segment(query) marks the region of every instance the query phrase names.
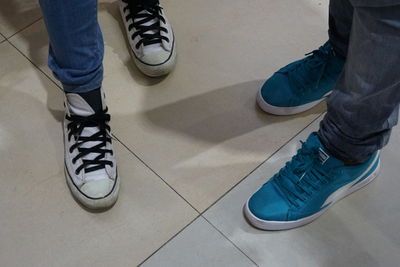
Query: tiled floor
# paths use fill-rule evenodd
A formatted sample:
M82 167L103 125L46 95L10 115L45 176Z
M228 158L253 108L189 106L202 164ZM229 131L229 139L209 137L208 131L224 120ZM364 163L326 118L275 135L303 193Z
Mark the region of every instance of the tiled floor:
M13 35L23 28L28 26L41 17L40 7L38 1L28 0L11 0L13 1L5 0L0 0L0 33L7 38Z
M326 40L327 2L316 0L257 0L244 2L239 0L164 0L163 4L174 27L178 42L178 65L172 74L162 79L149 79L138 72L129 56L115 0L100 2L100 19L106 43L104 87L111 112L120 172L123 180L119 201L111 210L103 213L91 213L81 208L71 197L66 186L63 171L62 135L60 122L63 116L62 93L46 64L47 39L37 0L0 1L0 79L0 200L0 266L134 266L142 263L147 266L393 266L400 261L400 228L397 222L400 217L399 196L400 181L396 175L399 153L394 149L400 145L400 132L395 130L391 145L383 153L384 167L381 177L366 189L344 200L318 221L301 229L277 233L260 232L249 227L242 217L241 208L246 198L293 153L296 142L318 126L316 120L324 110L323 104L304 114L283 118L266 115L255 106L254 95L264 79L279 67L313 49Z
M400 144L400 128L394 131L391 142L382 152L382 171L378 179L365 188L338 203L319 219L304 227L288 231L276 232L266 232L257 230L249 226L242 215L242 206L250 195L256 190L284 164L295 153L300 141L305 139L311 131L319 129L317 120L257 169L203 215L209 222L259 266L300 266L304 267L335 266L398 266L400 261L400 226L398 222L400 218L400 196L398 192L400 188L398 169L400 154L398 148Z
M326 27L317 22L325 19L316 11L324 9L312 1L293 7L288 0L281 3L274 1L259 1L250 5L242 5L242 1L230 1L230 5L209 0L210 5L205 5L204 1L183 1L165 1L165 6L174 27L178 42L179 62L174 72L164 79L149 79L141 74L134 66L127 49L116 1L101 1L100 6L100 18L106 43L104 87L108 93L108 103L113 116L113 130L117 137L151 167L170 185L200 212L204 210L305 126L317 117L324 110L322 105L302 115L283 119L264 115L255 107L254 96L264 77L283 64L307 52L326 38ZM53 79L46 65L47 41L43 21L38 21L9 40L13 44ZM294 39L288 42L287 33L280 35L277 28L269 23L281 17L273 10L284 10L288 8L293 13L300 8L307 16L303 26L309 28L311 33L305 43L293 45ZM281 27L289 27L291 35L299 36L299 25L293 26L293 17L283 21ZM268 16L256 10L257 5L271 10ZM242 36L249 33L257 37L251 42ZM275 42L268 41L272 35L278 35ZM274 52L280 47L286 52L281 54ZM249 16L253 18L246 23L242 23ZM227 32L226 27L239 30ZM225 21L218 26L222 17ZM216 12L216 5L222 14ZM208 14L207 20L202 16Z
M62 92L45 76L8 43L4 42L0 46L0 58L9 64L0 66L0 130L1 144L0 149L2 174L0 181L0 266L126 266L139 263L199 215L193 208L180 197L153 172L121 144L116 142L120 174L124 179L119 201L109 212L97 214L90 213L81 208L71 197L65 183L63 161L62 135L60 121L63 115Z

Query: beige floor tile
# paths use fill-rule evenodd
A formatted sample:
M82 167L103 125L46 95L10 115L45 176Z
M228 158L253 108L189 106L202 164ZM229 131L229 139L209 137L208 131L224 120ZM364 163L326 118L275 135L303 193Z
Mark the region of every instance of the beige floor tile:
M100 17L106 44L104 86L107 92L110 109L113 115L113 125L115 134L200 211L206 208L320 114L324 109L323 105L299 116L281 118L265 115L254 104L255 95L263 80L277 69L319 46L326 40L327 5L313 0L299 0L294 4L292 0L274 1L257 0L244 4L241 0L205 1L164 0L164 6L174 27L178 45L178 63L174 73L162 79L150 79L139 73L131 60L123 33L116 1L100 1ZM46 62L46 39L42 21L10 39L14 44L47 71Z
M297 266L301 267L340 266L398 266L400 261L400 210L399 206L400 200L400 180L398 175L400 135L400 127L394 130L390 143L382 152L382 168L380 176L368 186L339 202L316 221L303 227L286 231L271 232L258 230L250 226L243 217L242 209L245 202L262 184L282 167L286 161L290 159L295 152L300 140L304 140L311 131L318 129L318 121L312 125L284 147L206 212L204 216L245 253L260 266Z
M9 41L14 45L30 59L31 59L34 64L39 67L54 81L58 82L53 76L51 71L47 65L48 43L49 41L46 29L44 23L43 19L40 19L24 30L10 38Z
M4 41L5 40L4 35L3 37L0 33L0 43Z
M103 213L91 213L83 209L74 201L67 188L63 171L63 155L62 134L60 122L63 116L62 107L62 93L56 86L37 70L8 43L1 43L0 48L0 58L9 64L0 66L0 215L0 266L134 266L141 262L192 220L196 217L197 213L172 190L120 144L115 142L119 165L119 171L122 178L122 186L118 203L110 210Z
M145 262L141 267L191 267L222 267L226 266L233 267L252 267L257 266L236 248L222 235L206 221L203 217L199 217L172 240Z
M38 1L36 0L0 0L0 33L4 35L5 37L9 37L30 24L41 17L41 13Z

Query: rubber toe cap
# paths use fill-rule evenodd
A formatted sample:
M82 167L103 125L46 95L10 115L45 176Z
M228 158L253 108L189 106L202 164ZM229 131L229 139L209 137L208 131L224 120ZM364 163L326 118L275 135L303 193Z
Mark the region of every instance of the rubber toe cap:
M171 52L163 50L164 51L159 51L146 54L140 59L144 64L151 65L159 65L163 64L170 59L171 56Z
M106 178L106 179L97 180L93 181L90 181L86 183L81 187L81 191L87 196L91 198L102 198L108 196L112 190L114 185L114 181L110 179Z

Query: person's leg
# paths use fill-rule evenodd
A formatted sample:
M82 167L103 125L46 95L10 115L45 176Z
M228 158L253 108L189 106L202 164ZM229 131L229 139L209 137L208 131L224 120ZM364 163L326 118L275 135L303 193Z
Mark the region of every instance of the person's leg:
M353 17L353 7L349 0L331 0L329 7L329 39L332 44L334 50L341 58L346 58L348 48Z
M103 59L104 47L102 35L97 18L97 0L40 0L42 10L50 41L49 58L49 66L63 85L65 91L78 93L90 91L101 87L103 76L103 67L102 63Z
M323 142L333 154L347 161L356 163L365 161L376 151L386 145L389 139L391 128L396 125L397 121L400 98L400 77L398 73L400 58L400 5L379 7L369 7L361 5L355 7L352 34L345 69L338 81L336 88L328 100L328 111L320 127L319 135Z
M96 209L108 208L114 204L117 199L120 180L117 173L115 155L113 149L109 123L110 119L105 102L104 93L102 89L103 69L102 65L104 48L101 31L97 19L97 0L40 0L41 5L50 40L49 59L49 66L62 84L65 91L65 104L66 112L64 120L64 134L65 166L67 182L74 197L82 204L89 208Z
M345 68L328 102L328 111L321 125L319 133L312 133L295 155L287 164L248 199L244 209L245 215L251 224L261 229L270 230L288 229L304 225L316 219L339 200L365 186L378 175L380 168L380 150L388 141L391 129L397 122L400 99L400 78L398 74L398 63L400 59L400 4L388 6L376 6L378 1L373 2L374 7L368 6L360 0L355 0L361 5L355 5L352 1L354 8L353 23Z

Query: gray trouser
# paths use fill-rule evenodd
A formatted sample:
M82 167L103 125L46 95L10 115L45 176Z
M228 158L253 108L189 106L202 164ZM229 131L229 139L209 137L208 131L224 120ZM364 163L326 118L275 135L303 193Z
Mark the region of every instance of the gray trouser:
M338 55L346 58L345 68L339 78L335 89L327 100L328 111L320 126L319 135L325 146L336 156L350 163L357 163L365 161L375 152L387 144L392 128L397 124L400 99L400 0L330 0L330 25L329 36L335 50Z

